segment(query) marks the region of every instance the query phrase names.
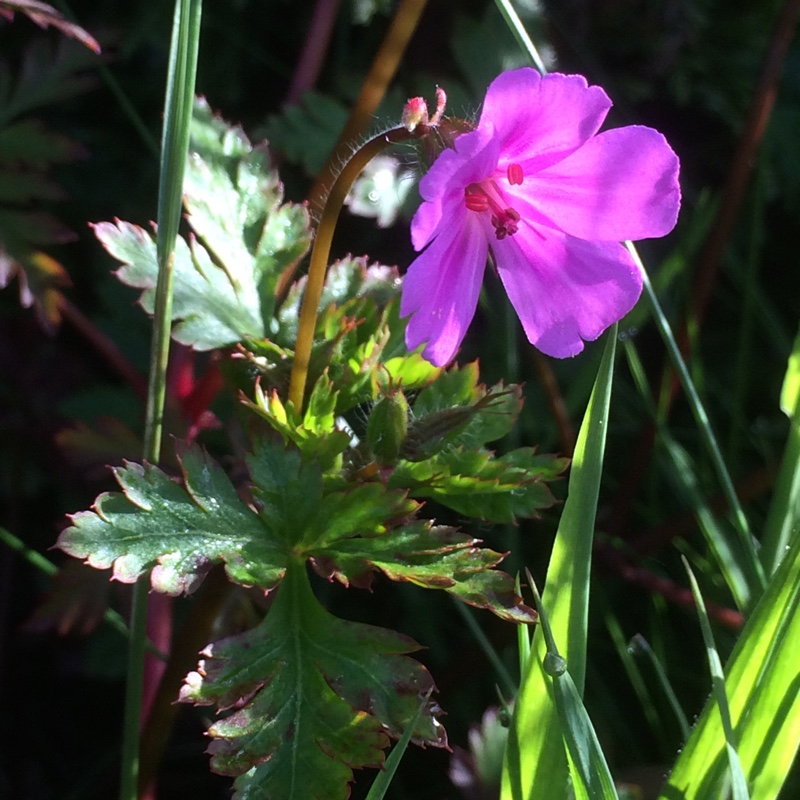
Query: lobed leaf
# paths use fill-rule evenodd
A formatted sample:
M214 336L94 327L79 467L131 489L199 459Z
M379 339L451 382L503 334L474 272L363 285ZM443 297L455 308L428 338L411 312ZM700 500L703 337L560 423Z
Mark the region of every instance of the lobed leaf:
M72 517L73 526L62 532L56 545L61 549L97 568L113 567L115 579L131 584L155 564L151 578L154 589L173 595L194 590L215 561L224 561L228 574L237 582L270 588L280 580L285 569L287 553L256 512L241 500L223 470L198 448L180 448L179 457L185 480L185 489L155 466L130 463L113 471L123 493L106 493L97 498L93 511L81 512Z
M275 293L281 273L304 256L310 243L309 217L304 206L281 205L282 188L265 148L252 147L242 131L214 117L203 99L196 104L191 147L184 188L189 223L202 241L177 239L175 250L173 320L180 322L173 328L173 338L200 351L232 345L247 338L263 338L274 325ZM142 229L128 222L95 224L95 234L110 254L124 265L115 273L124 283L144 290L139 301L148 313L153 313L157 268L153 238Z
M392 488L406 488L413 497L430 498L464 515L499 523L513 523L518 518L537 517L539 510L552 506L555 500L545 481L555 479L566 466L568 460L548 455L537 456L532 448L521 448L498 457L486 449L472 450L459 448L445 451L422 462L400 461L387 483Z
M446 747L445 732L434 716L435 706L428 703L422 715L417 715L421 699L435 687L425 667L404 655L419 648L411 639L384 629L340 620L328 613L315 599L302 565L292 563L266 617L256 629L208 646L197 671L189 674L179 700L236 711L210 728L212 765L216 771L242 776L236 781L236 797L265 800L301 797L311 800L335 800L348 797L353 768L381 765L389 736L398 737L416 717L413 737L417 742Z
M429 589L443 589L468 604L489 610L498 616L516 622L534 622L536 616L521 600L509 575L493 568L501 562L505 555L480 547L481 542L450 527L433 525L429 522L418 521L394 529L380 538L339 540L334 546L315 549L313 559L315 569L325 577L338 580L346 585L370 586L372 570L379 570L391 580L408 582Z

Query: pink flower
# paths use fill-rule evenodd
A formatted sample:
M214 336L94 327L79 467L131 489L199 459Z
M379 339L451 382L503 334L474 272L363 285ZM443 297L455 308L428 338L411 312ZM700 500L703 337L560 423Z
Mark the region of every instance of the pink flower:
M439 367L454 357L475 312L489 252L530 342L546 354L561 358L575 355L634 306L641 292L641 275L621 241L663 236L675 226L680 203L677 157L661 134L648 127L632 126L597 133L612 104L604 91L576 75L551 74L543 77L531 68L502 73L489 87L477 129L457 136L453 149L443 150L419 184L423 202L411 222L412 243L420 254L409 267L404 283L400 315L410 316L405 339L410 350L425 342L424 356Z

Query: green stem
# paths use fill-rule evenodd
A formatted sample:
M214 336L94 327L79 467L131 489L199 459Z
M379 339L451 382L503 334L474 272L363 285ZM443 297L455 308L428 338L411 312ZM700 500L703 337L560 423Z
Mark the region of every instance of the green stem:
M739 500L708 417L677 344L637 250L630 241L624 244L633 258L642 276L644 288L650 302L656 324L665 343L672 362L679 375L692 411L713 464L733 517L734 525L737 532L742 553L742 567L750 592L750 608L761 595L766 585L764 571L757 555L747 520Z
M324 206L312 248L307 282L301 308L294 362L292 368L289 392L289 400L298 412L302 410L319 304L321 299L333 236L338 218L352 184L372 158L392 144L418 137L424 133L418 128L414 133L401 126L373 137L356 152L346 164L334 182Z
M173 254L180 218L184 170L188 150L190 126L193 104L202 4L201 0L176 0L166 92L158 205L157 254L159 270L156 288L143 454L146 461L157 463L160 456L172 314ZM123 734L120 792L119 800L137 800L138 790L140 718L142 701L149 575L144 575L135 584L133 592Z
M539 72L544 76L548 71L540 54L527 32L524 25L509 0L496 0L496 4L500 12L503 16L509 28L517 40L520 47L528 56Z

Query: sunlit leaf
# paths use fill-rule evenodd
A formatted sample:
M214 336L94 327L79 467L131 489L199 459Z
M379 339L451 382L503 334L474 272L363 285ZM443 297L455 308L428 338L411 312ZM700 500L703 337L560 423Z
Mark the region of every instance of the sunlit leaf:
M211 113L205 101L199 100L195 109L194 138L186 171L184 199L190 224L203 243L192 238L188 244L179 236L175 250L173 317L178 323L173 330L173 338L200 351L231 345L248 338L263 338L274 327L275 291L280 274L304 255L310 242L309 218L305 207L281 203L282 188L265 148L251 146L241 129L227 125ZM141 228L128 222L95 224L95 233L111 255L124 264L116 273L124 283L144 290L140 301L145 310L152 314L158 270L153 237Z
M236 797L263 800L300 797L312 800L345 800L354 767L380 766L390 736L398 737L417 713L421 700L434 686L425 668L404 655L419 648L413 641L389 630L338 620L317 603L302 567L291 566L264 621L257 628L207 647L197 672L188 675L180 700L203 705L216 704L222 709L235 708L234 713L213 725L209 732L214 740L209 749L215 771L241 776L236 782ZM435 706L430 703L417 723L412 738L421 743L446 746L445 732L434 716Z

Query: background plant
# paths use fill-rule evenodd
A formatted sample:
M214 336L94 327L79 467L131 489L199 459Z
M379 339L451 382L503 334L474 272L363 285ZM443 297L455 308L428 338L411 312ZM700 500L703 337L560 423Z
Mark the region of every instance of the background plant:
M739 224L724 234L727 256L721 263L711 247L715 222L731 202L730 175L749 110L759 105L758 66L766 57L779 5L720 9L696 2L676 12L658 6L644 15L635 6L569 13L554 9L530 21L554 46L560 70L582 72L605 87L616 102L617 121L643 122L663 129L682 159L686 202L678 234L644 249L659 295L677 331L692 343L690 367L739 487L753 531L761 531L788 424L777 403L796 325L797 280L791 245L798 185L792 133L797 116L793 48L784 62L784 81L739 207ZM55 339L46 338L10 292L3 293L4 376L3 499L5 528L39 551L51 545L67 511L89 507L99 491L116 489L100 465L140 456L140 380L147 363L148 324L130 291L108 276L112 263L84 224L122 218L145 228L154 214L157 162L141 132L122 115L108 113L114 94L100 80L92 91L36 111L48 128L81 142L91 158L57 170L70 202L37 198L82 237L72 245L46 244L48 254L65 265L74 285L69 296L92 323L70 317ZM696 526L719 509L716 478L681 399L670 406L669 382L661 379L662 350L643 305L621 327L626 341L636 346L661 425L679 448L652 447L651 411L621 363L617 366L598 522L585 699L617 777L633 764L655 763L657 774L673 761L682 736L650 669L628 658L623 643L634 632L644 632L688 714L698 711L708 690L701 646L677 552L685 552L698 575L723 654L729 651L741 618ZM88 640L43 638L19 631L44 586L38 572L3 549L7 573L4 652L8 761L2 777L15 793L40 784L42 796L107 796L113 777L118 727L119 632L100 625ZM198 89L225 118L240 121L252 141L269 136L288 200L301 201L319 164L296 163L287 143L302 135L321 154L334 146L336 131L319 125L320 102L305 101L306 116L280 111L311 15L286 16L282 4L229 4L206 8ZM431 648L423 657L438 683L451 743L466 744L468 728L496 698L477 640L445 597L375 582L368 602L356 591L320 583L321 597L330 612L351 620L396 628ZM597 370L599 345L576 362L545 363L520 344L490 281L481 314L459 362L481 357L481 382L525 383L519 423L497 447L501 455L535 443L541 452L569 452ZM454 8L430 4L380 115L396 116L404 97L446 85L452 110L473 110L488 80L521 55L492 4L475 2ZM258 424L274 432L277 409L269 393L249 395L253 407L242 416L230 395L215 393L221 382L217 357L176 349L167 427L179 437L202 435L203 446L230 466L241 463L241 428ZM171 5L147 3L119 9L75 8L76 18L92 32L107 31L108 67L152 137L158 135ZM356 28L353 8L343 3L318 93L331 109L351 106L388 24L387 8L375 8L367 28ZM559 511L543 511L544 520L500 528L472 528L493 550L513 549L506 570L525 565L542 577ZM179 779L199 782L214 796L201 749L202 720L185 713L161 773L165 797ZM410 750L390 790L398 796L452 796L445 752ZM407 264L410 256L402 226L382 234L368 221L344 218L336 255L352 250L388 264ZM34 619L39 625L79 629L107 591L106 581L67 582ZM249 350L224 365L229 383L251 391L259 368L269 371L260 386L280 385L280 349ZM263 601L255 593L236 592L225 599L225 630L250 629ZM515 670L515 631L479 616L507 669ZM356 351L364 344L333 310L321 320L340 347ZM352 388L352 400L375 402L393 395L386 374L377 369L374 386ZM291 418L277 434L312 450L321 437ZM2 31L21 50L40 32L20 19ZM442 503L436 519L468 527L469 510ZM106 720L82 712L89 691L110 709ZM419 479L420 462L406 460L408 479ZM699 301L708 282L714 287L707 311ZM193 608L181 600L175 607L176 622ZM141 289L142 277L127 267L128 281ZM369 403L355 420L365 432ZM339 452L325 451L335 474ZM280 135L292 118L294 137ZM283 26L269 24L280 13Z

